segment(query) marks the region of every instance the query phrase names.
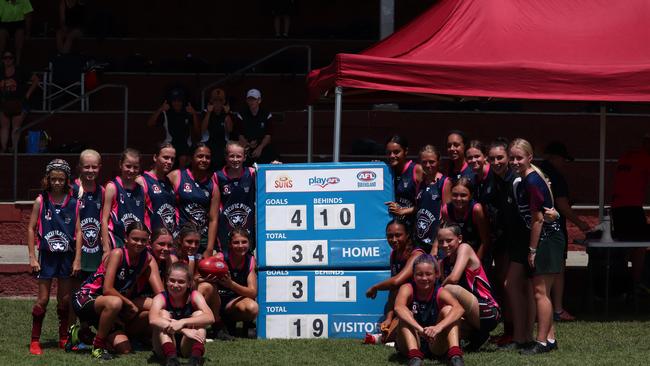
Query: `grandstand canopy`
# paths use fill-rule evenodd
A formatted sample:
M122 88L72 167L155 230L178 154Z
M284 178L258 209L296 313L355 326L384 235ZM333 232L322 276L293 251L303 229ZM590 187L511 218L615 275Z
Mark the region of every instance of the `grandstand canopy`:
M331 65L313 72L308 76L309 98L312 103L336 87L415 93L524 99L614 101L650 101L650 2L643 0L612 1L608 0L440 0L426 12L391 36L358 54L338 54Z

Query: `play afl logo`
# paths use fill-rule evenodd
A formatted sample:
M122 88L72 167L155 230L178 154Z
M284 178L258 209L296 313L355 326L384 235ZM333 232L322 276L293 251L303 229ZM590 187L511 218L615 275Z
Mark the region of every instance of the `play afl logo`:
M274 182L274 187L278 189L285 189L292 188L293 186L293 180L289 177L285 175L281 175L276 178Z
M360 187L376 187L377 183L375 181L377 176L375 172L371 171L362 171L357 174L357 181L358 179L357 186Z
M311 186L317 186L321 188L324 188L329 185L334 185L339 183L340 182L340 178L336 177L320 178L322 177L313 177L308 179L308 184Z

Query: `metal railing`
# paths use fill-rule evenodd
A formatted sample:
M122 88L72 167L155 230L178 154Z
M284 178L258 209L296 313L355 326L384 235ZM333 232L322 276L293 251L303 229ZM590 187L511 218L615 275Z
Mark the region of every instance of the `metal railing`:
M240 75L270 59L290 49L305 49L307 54L307 70L306 68L307 75L311 70L312 54L311 47L307 45L288 45L277 50L235 71L228 75L205 86L201 91L201 110L205 110L205 95L207 91L226 82L236 76Z
M87 93L80 95L74 99L42 116L31 122L24 125L15 132L19 136L28 129L33 127L43 122L48 119L53 115L82 100L102 90L112 88L124 89L124 105L123 114L124 118L123 127L123 148L127 148L128 120L128 86L123 84L104 84ZM18 180L18 143L16 143L13 150L13 200L17 202L18 194L17 190Z

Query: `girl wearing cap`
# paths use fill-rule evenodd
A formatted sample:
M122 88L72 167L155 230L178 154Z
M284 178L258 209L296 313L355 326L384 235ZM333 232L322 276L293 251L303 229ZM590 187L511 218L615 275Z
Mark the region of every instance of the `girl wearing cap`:
M230 138L233 128L233 123L232 116L230 112L230 107L227 103L225 93L222 89L216 88L211 91L209 102L206 109L203 111L204 113L200 128L201 134L209 133L209 138L207 142L213 152L214 152L215 158L212 164L214 168L219 168L223 166L225 162L221 153L224 150L226 143Z
M70 168L67 162L61 159L54 159L46 166L46 173L42 181L43 192L37 197L34 203L27 231L27 241L30 265L33 273L37 275L38 281L38 293L36 301L32 309L32 316L33 320L30 347L30 353L37 355L43 354L40 343L41 330L47 307L53 278L58 278L57 303L57 313L59 320L59 347L64 348L67 341L67 334L70 299L70 276L75 274L72 267L75 256L75 226L77 214L76 207L76 198L72 196L70 189ZM35 251L37 245L39 251L38 260Z

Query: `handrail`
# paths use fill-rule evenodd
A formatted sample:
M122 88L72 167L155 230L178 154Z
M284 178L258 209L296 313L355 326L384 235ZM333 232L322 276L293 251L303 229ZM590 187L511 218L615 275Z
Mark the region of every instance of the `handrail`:
M104 84L87 93L81 95L69 102L53 110L33 121L24 125L15 132L19 136L26 130L43 122L48 119L53 115L70 106L104 89L113 88L124 89L124 104L123 143L123 148L127 148L128 116L128 86L124 84ZM16 143L14 147L13 156L13 198L15 202L17 200L18 166L18 143Z
M205 110L205 97L206 91L224 83L234 77L238 75L242 74L252 68L286 51L287 50L297 48L306 49L307 53L307 73L311 72L311 64L312 58L311 47L308 45L288 45L277 50L259 59L252 63L245 66L222 78L211 83L204 87L201 91L201 110Z

